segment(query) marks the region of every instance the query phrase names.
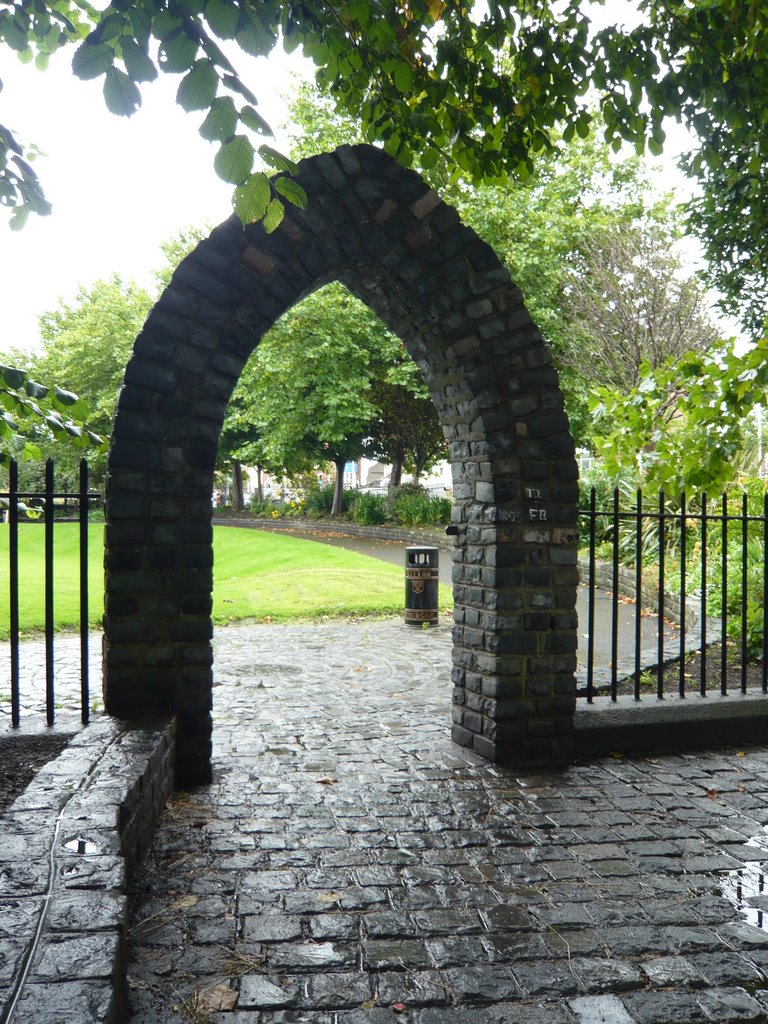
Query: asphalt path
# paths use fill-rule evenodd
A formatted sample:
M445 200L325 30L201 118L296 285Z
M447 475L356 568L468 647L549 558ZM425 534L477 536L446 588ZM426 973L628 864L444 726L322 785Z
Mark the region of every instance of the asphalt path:
M594 659L594 681L596 685L605 685L611 680L613 660L615 657L619 679L634 671L635 657L635 604L622 599L617 603L618 625L615 648L612 641L613 600L610 592L598 589L595 593ZM369 538L356 538L290 530L291 534L309 540L342 548L387 561L405 568L405 552L407 545L401 542L381 541ZM588 587L580 586L577 591L578 637L578 679L585 683L588 654ZM658 615L644 613L641 618L641 663L643 670L652 668L657 662L658 640ZM680 632L672 623L664 621L664 647L671 657L679 651ZM450 586L452 582L452 560L449 552L441 549L439 563L439 581Z

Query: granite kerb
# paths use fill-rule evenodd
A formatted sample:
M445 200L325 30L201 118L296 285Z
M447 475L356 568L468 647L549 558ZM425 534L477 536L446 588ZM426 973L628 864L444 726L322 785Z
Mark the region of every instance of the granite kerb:
M764 745L768 742L768 701L760 688L745 692L732 692L725 696L715 693L703 697L695 692L682 697L671 693L662 699L652 698L638 702L631 695L621 695L615 702L606 697L599 697L590 705L578 700L574 720L575 753L578 760L589 760L614 754L635 754L643 752L674 753L699 749L715 749L729 745L757 744Z
M175 732L172 720L130 724L103 716L78 732L60 755L45 765L0 818L0 1022L6 1024L56 1024L76 1013L78 1024L118 1024L127 1016L127 981L126 977L128 888L137 865L150 845L156 820L173 788Z

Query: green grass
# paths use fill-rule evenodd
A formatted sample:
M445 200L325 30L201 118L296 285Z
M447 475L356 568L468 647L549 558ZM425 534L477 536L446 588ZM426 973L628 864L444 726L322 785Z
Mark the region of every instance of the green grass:
M316 542L267 532L218 527L214 529L214 621L218 624L243 620L282 622L354 615L401 614L404 600L404 569L377 559ZM20 625L23 633L38 633L44 628L44 533L42 524L21 524L19 531L20 583ZM58 523L55 529L54 613L56 630L76 628L79 622L78 525ZM100 626L103 606L103 523L89 526L89 620L94 627ZM0 639L7 639L9 631L9 586L0 584ZM8 528L0 525L0 579L7 579L8 553ZM443 610L452 608L450 587L440 586L440 603Z

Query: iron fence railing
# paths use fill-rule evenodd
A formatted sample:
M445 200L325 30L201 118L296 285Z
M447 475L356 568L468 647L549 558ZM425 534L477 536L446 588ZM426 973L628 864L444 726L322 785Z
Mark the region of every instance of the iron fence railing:
M756 687L768 694L768 560L768 493L750 501L746 495L688 501L684 494L672 500L662 493L650 500L639 490L626 500L617 489L601 508L593 488L588 507L578 513L582 542L581 574L586 593L586 620L578 625L586 635L586 684L580 692L591 702L597 694L607 692L613 700L628 689L638 701L646 691L661 699L672 691L684 698L693 686L703 696ZM8 489L0 493L8 537L8 560L11 722L16 729L21 717L20 640L25 624L20 623L19 528L44 531L44 641L46 722L52 726L55 717L54 672L55 619L54 610L55 523L63 508L78 525L79 594L80 713L84 725L89 719L88 509L102 498L88 488L88 466L82 460L77 491L56 490L53 462L46 462L44 489L37 491L20 491L17 463L9 464ZM609 666L595 664L596 599L609 603ZM696 652L696 678L692 680L690 656ZM631 615L618 615L621 603L631 606ZM619 657L619 644L631 657ZM666 627L673 620L674 640ZM648 636L653 647L649 661ZM737 675L735 687L727 681Z
M703 697L715 689L709 684L710 648L719 644L719 692L725 697L729 691L729 667L739 674L737 689L745 693L750 685L768 693L768 582L768 493L754 500L752 510L746 493L713 501L704 495L693 504L683 494L672 500L662 492L648 502L639 489L628 503L616 488L608 507L598 508L595 488L591 489L589 507L579 512L582 543L581 575L587 590L587 634L586 699L591 702L596 693L594 643L596 625L595 598L601 586L609 592L611 604L610 682L606 689L616 701L620 683L630 681L635 699L642 699L641 683L655 676L655 696L660 699L670 692L670 675L676 672L676 693L684 699L691 686L688 658L697 651L696 688ZM619 668L619 602L633 603L632 638L634 661L631 671L622 677ZM649 619L656 635L655 665L643 665L643 634ZM678 635L672 643L664 624L672 618ZM756 674L749 666L759 665Z
M89 719L88 606L88 522L89 506L101 500L99 493L88 491L88 467L85 459L80 462L78 487L76 491L58 491L54 485L54 465L52 459L45 463L45 480L43 490L25 491L19 489L18 463L11 461L8 468L8 489L0 492L0 501L8 534L8 553L10 680L11 720L13 728L19 728L21 715L20 661L20 586L24 584L20 576L19 539L20 525L25 529L42 529L44 533L44 612L45 708L47 725L52 726L55 720L54 663L55 628L54 605L55 529L58 511L65 510L78 524L80 689L81 722L87 724Z

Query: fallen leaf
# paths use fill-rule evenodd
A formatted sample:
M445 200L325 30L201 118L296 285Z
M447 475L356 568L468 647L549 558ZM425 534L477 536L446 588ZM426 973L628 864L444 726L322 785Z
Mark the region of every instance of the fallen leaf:
M399 1013L403 1013L406 1009L406 1003L398 1002L393 1004L392 1008L393 1008L394 1012Z
M611 752L611 757L615 759L619 759L623 758L623 753L621 752Z
M707 789L707 795L710 799L714 800L718 799L719 795L718 791L715 789Z
M182 897L174 901L169 908L171 910L180 910L187 909L197 904L200 897L195 895L190 894Z
M319 784L328 785L335 784L338 780L332 777L326 776L315 781Z
M227 984L218 984L206 990L198 995L197 1003L197 1007L206 1012L226 1011L234 1009L238 999L238 993Z
M390 694L390 698L395 699L400 698L403 694L399 692L394 692Z
M374 1009L377 1005L377 999L370 999L360 1004L359 1008L365 1010Z
M326 892L318 894L317 898L319 902L332 904L337 902L342 899L342 894L337 892Z
M746 753L742 751L739 751L737 756L740 758L742 758L746 757Z

